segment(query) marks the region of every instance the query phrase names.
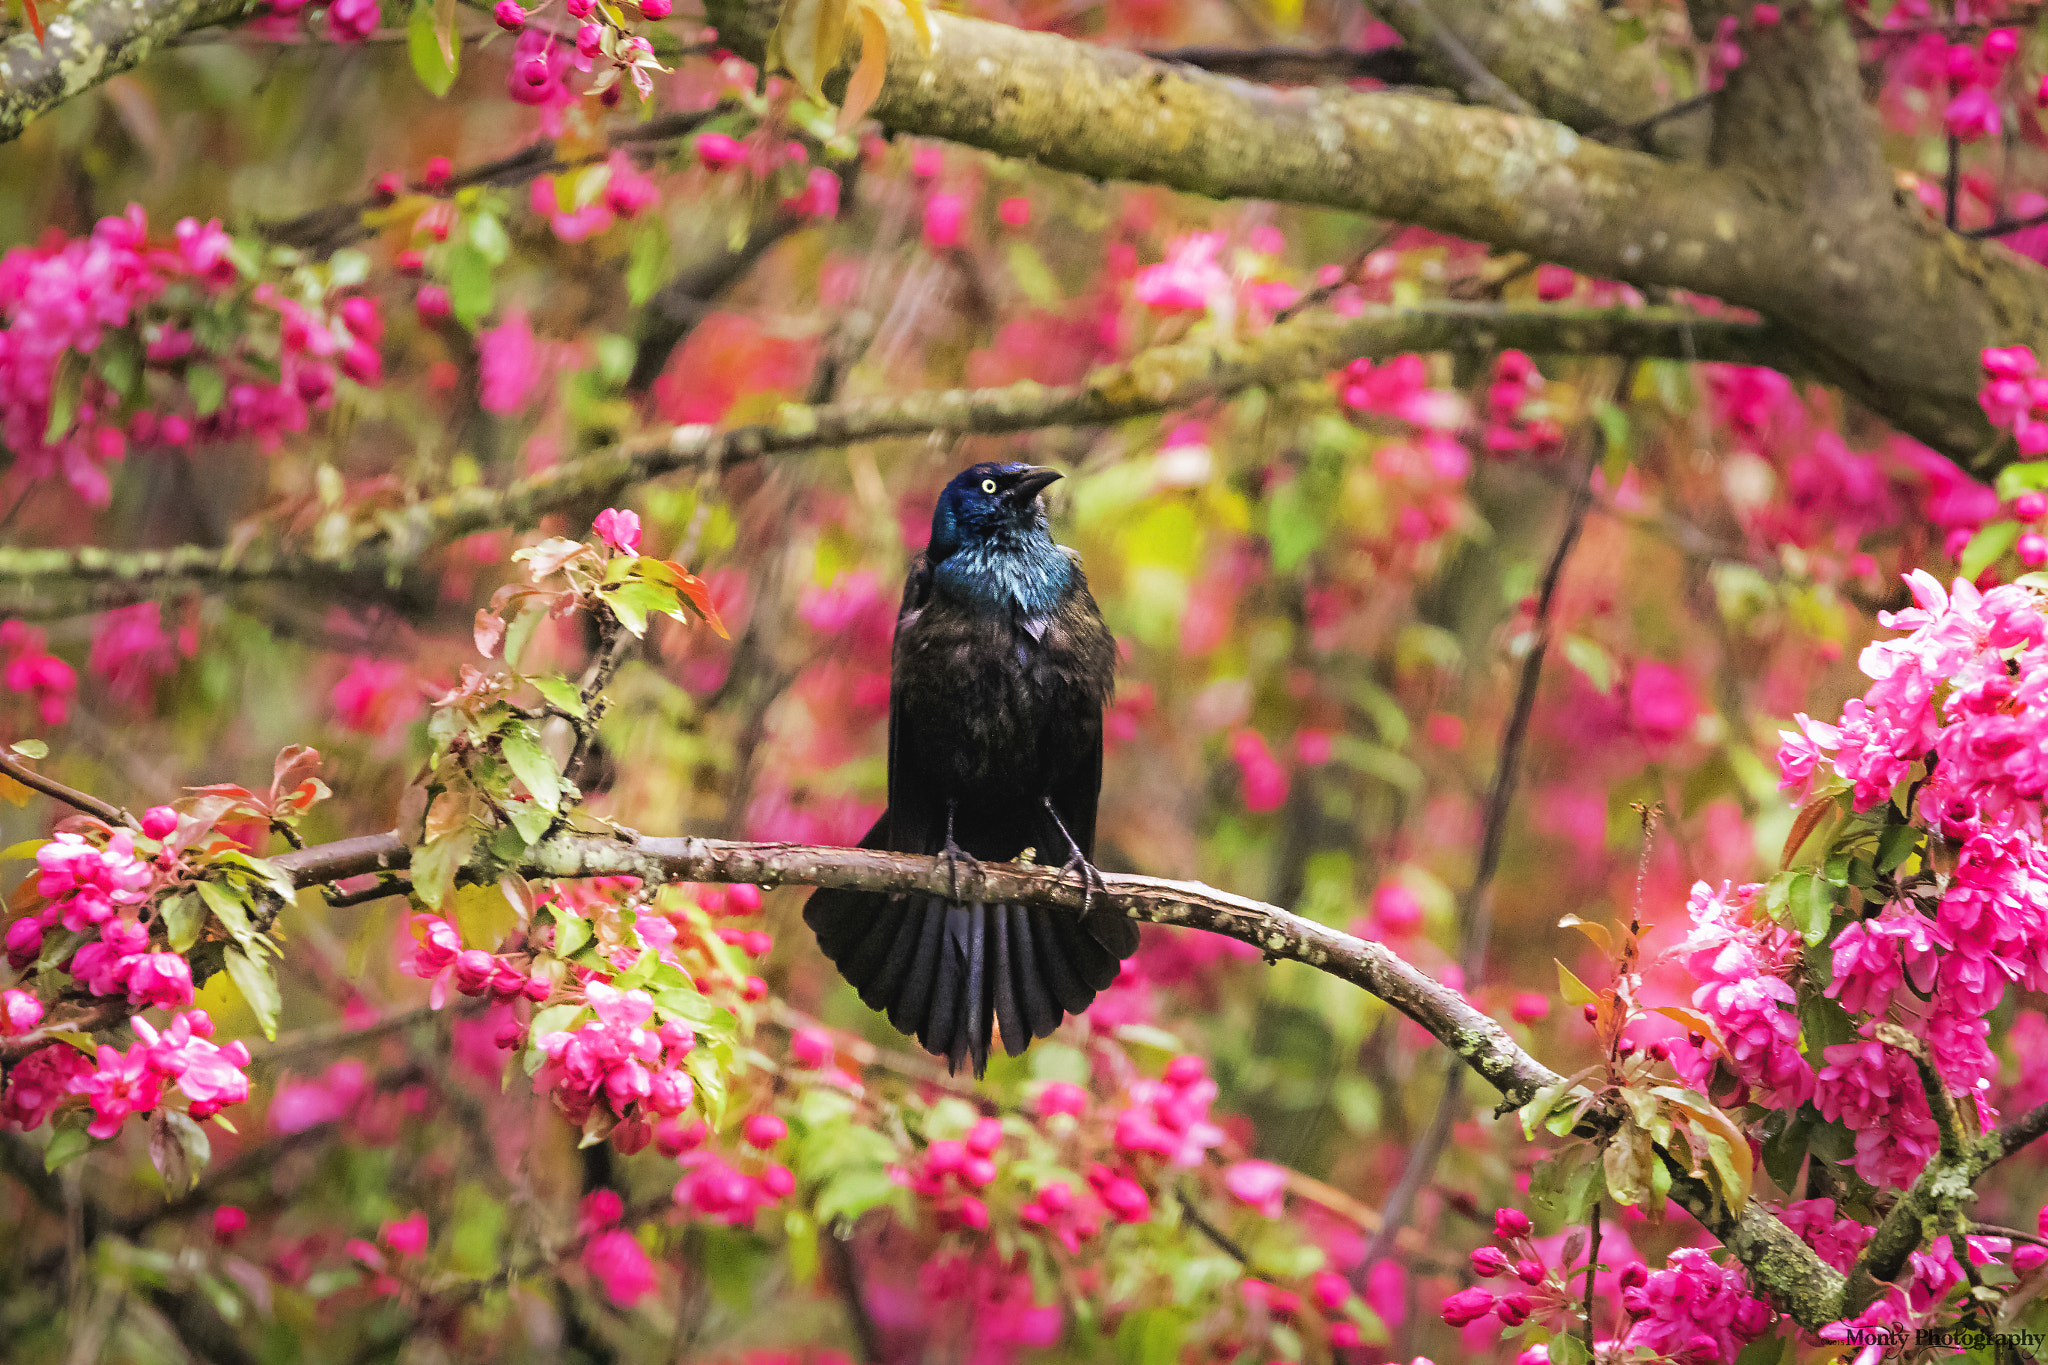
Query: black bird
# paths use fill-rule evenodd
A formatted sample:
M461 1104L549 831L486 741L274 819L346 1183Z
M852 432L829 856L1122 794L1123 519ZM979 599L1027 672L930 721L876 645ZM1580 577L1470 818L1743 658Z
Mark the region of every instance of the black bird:
M894 637L889 727L888 806L860 847L947 857L957 878L960 862L1011 861L1025 850L1099 885L1092 861L1102 764L1103 713L1114 688L1116 647L1086 583L1077 555L1053 541L1040 492L1061 474L1021 463L982 463L953 478L938 500L928 548L911 566ZM965 1059L983 1074L996 1025L1011 1056L1089 1005L1139 945L1136 925L1098 900L1080 914L1035 906L823 889L811 896L804 913L823 950L866 1002L956 1070Z

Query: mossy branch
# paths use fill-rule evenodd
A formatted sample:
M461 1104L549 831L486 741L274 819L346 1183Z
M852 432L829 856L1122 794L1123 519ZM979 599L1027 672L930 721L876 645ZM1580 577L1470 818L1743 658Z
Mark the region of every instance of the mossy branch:
M1049 387L1026 381L1001 388L932 391L895 399L784 407L774 421L720 432L703 426L662 429L550 468L500 488L471 487L366 517L339 535L312 546L261 535L235 548L192 546L140 551L0 547L0 614L34 617L75 612L81 592L93 610L190 589L269 581L327 579L346 574L397 574L439 546L480 530L530 527L549 512L610 498L625 488L677 470L837 448L861 442L935 432L1000 433L1063 425L1098 425L1167 411L1206 397L1317 379L1355 358L1435 351L1485 352L1510 347L1537 353L1618 353L1727 360L1789 368L1796 357L1771 328L1662 310L1513 308L1442 304L1402 310L1375 310L1354 318L1308 313L1240 342L1194 342L1156 348L1074 385Z
M250 10L249 0L80 0L49 21L40 43L32 32L19 33L0 43L0 143L18 138L34 119L69 98L139 64L167 40L186 31L232 21Z

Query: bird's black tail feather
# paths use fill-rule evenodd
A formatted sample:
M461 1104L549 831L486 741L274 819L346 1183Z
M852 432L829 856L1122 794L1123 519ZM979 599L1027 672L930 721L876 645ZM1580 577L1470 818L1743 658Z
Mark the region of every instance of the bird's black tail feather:
M1080 1014L1118 975L1121 960L1137 948L1136 926L1127 919L1098 909L1084 921L1067 911L1002 903L959 903L921 894L902 896L822 889L812 894L803 914L823 950L871 1008L886 1012L893 1025L948 1061L952 1070L969 1061L977 1078L984 1073L996 1029L1009 1055L1020 1055L1031 1039L1053 1033L1066 1014Z

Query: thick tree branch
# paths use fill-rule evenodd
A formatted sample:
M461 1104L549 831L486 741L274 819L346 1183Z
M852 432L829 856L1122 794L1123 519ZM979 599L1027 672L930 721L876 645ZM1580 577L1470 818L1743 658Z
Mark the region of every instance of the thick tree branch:
M1362 51L1345 48L1314 49L1286 46L1243 48L1207 46L1149 50L1146 55L1163 62L1174 63L1264 84L1308 85L1368 78L1391 84L1416 84L1421 65L1413 48L1398 46Z
M2006 462L1976 401L1983 347L2019 343L2048 348L2048 270L1992 245L1965 242L1930 222L1911 199L1865 175L1860 156L1806 188L1778 173L1779 163L1809 164L1801 138L1731 135L1722 149L1745 159L1703 169L1594 143L1555 123L1401 93L1268 89L1046 34L940 14L935 52L926 58L906 26L891 38L887 80L872 113L890 128L964 143L1096 178L1148 181L1204 195L1319 204L1413 223L1640 285L1682 287L1767 312L1807 342L1810 367L1907 432L1987 475ZM710 0L722 40L751 58L760 56L777 10L774 0ZM1800 22L1838 31L1840 19L1804 12ZM1829 133L1818 145L1846 149L1853 139Z
M1201 398L1317 378L1355 358L1444 350L1483 352L1507 346L1538 353L1620 353L1733 360L1791 368L1794 358L1772 329L1663 311L1511 309L1480 305L1440 304L1346 317L1304 315L1238 343L1193 343L1157 348L1072 386L1048 387L1027 381L1000 389L933 391L900 398L813 406L787 405L773 423L716 432L704 426L655 431L498 488L466 488L366 519L335 548L311 549L262 537L236 548L189 546L147 551L0 548L0 613L35 617L72 610L69 590L90 587L95 609L203 585L331 578L338 573L397 572L443 544L478 530L530 526L552 511L607 499L623 488L676 470L932 432L1010 432L1059 425L1097 425L1174 409Z
M23 786L30 788L114 826L133 826L135 822L127 812L88 794L81 792L38 773L6 752L0 750L0 773Z
M65 100L139 64L167 40L189 30L231 21L247 12L249 0L81 0L50 21L40 44L32 32L20 33L0 43L0 143L18 138L32 120Z

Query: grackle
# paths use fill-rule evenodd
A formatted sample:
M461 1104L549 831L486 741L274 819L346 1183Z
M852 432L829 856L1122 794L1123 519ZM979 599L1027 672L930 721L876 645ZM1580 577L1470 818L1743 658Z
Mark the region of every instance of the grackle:
M1135 924L1098 900L1081 912L957 899L960 864L1012 860L1027 849L1099 886L1092 859L1102 764L1103 712L1113 690L1116 650L1074 553L1053 541L1040 492L1061 474L1021 463L982 463L953 478L938 500L928 548L911 566L894 637L889 727L888 806L860 847L943 856L951 869L955 898L820 889L812 894L804 913L823 950L867 1003L957 1071L963 1060L984 1073L995 1026L1012 1057L1090 1004L1139 945Z

